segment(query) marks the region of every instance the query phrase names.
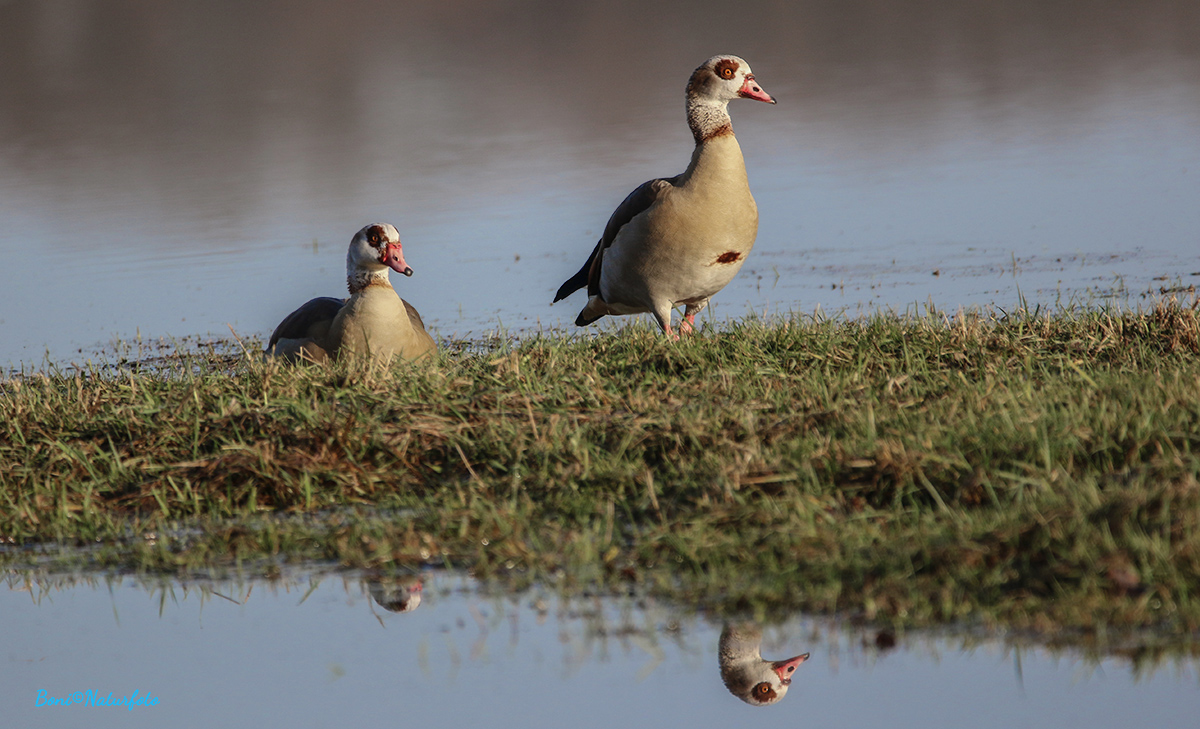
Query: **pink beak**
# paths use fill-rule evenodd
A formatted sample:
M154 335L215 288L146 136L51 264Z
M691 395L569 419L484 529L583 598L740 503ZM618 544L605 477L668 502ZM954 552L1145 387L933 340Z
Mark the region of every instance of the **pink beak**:
M743 85L737 94L741 97L758 100L764 102L774 104L776 103L776 99L763 90L756 82L752 74L746 77Z
M397 242L387 244L380 258L380 262L388 266L395 271L409 277L413 276L413 269L407 265L403 256L401 244Z
M797 667L808 659L810 655L808 652L799 656L783 661L773 663L772 667L779 677L783 685L790 685L791 681L791 676Z

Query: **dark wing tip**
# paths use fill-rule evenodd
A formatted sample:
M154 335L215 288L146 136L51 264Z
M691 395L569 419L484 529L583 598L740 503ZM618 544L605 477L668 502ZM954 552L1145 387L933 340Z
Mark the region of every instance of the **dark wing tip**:
M604 317L604 313L591 318L585 318L584 314L582 311L575 321L575 325L581 327L586 326Z
M600 251L600 246L603 242L602 240L596 247L580 269L571 277L559 287L552 303L555 303L568 297L576 291L589 285L590 273L593 261Z
M556 293L552 303L555 303L566 298L587 284L587 279L586 275L588 264L579 272L562 284ZM583 274L581 279L581 273Z

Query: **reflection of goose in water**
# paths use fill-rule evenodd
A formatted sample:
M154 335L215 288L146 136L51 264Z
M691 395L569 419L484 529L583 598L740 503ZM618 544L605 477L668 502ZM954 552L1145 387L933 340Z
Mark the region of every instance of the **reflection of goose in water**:
M421 604L423 585L421 579L412 575L407 577L376 579L368 581L369 592L375 602L388 611L400 613L409 612L416 609Z
M753 623L730 624L726 623L719 640L719 662L722 679L730 692L747 703L758 706L764 706L776 703L787 694L792 674L799 665L808 659L810 654L806 653L786 660L773 662L763 659L760 653L762 634L761 627Z

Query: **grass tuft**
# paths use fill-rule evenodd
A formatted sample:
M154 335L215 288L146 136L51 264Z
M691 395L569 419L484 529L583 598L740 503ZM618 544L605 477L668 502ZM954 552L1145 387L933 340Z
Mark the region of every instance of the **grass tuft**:
M787 609L850 613L903 626L970 620L1036 629L1132 626L1200 630L1200 320L1195 307L1168 300L1145 312L1094 310L879 314L855 320L802 316L734 321L673 344L640 324L602 336L547 334L456 347L420 365L293 367L243 354L240 343L80 369L17 373L0 384L0 560L14 565L45 559L59 547L79 548L55 559L142 570L186 571L221 565L321 559L355 567L436 563L468 568L479 576L558 574L580 585L635 583L718 611Z

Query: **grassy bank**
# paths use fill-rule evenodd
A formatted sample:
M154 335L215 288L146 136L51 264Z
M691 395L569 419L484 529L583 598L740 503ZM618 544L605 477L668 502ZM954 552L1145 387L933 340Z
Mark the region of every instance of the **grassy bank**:
M23 546L48 542L88 547L70 557L91 564L177 571L273 558L334 560L352 566L413 566L432 561L525 580L556 572L578 585L633 583L718 610L792 608L839 611L904 625L978 619L1031 628L1129 626L1200 630L1200 319L1194 307L1171 303L1144 313L1064 312L1050 315L897 317L733 323L676 344L639 327L588 339L551 335L448 353L431 363L384 370L348 366L300 368L204 353L113 373L43 373L10 378L0 390L0 535L8 544L0 563L28 563L36 554Z

